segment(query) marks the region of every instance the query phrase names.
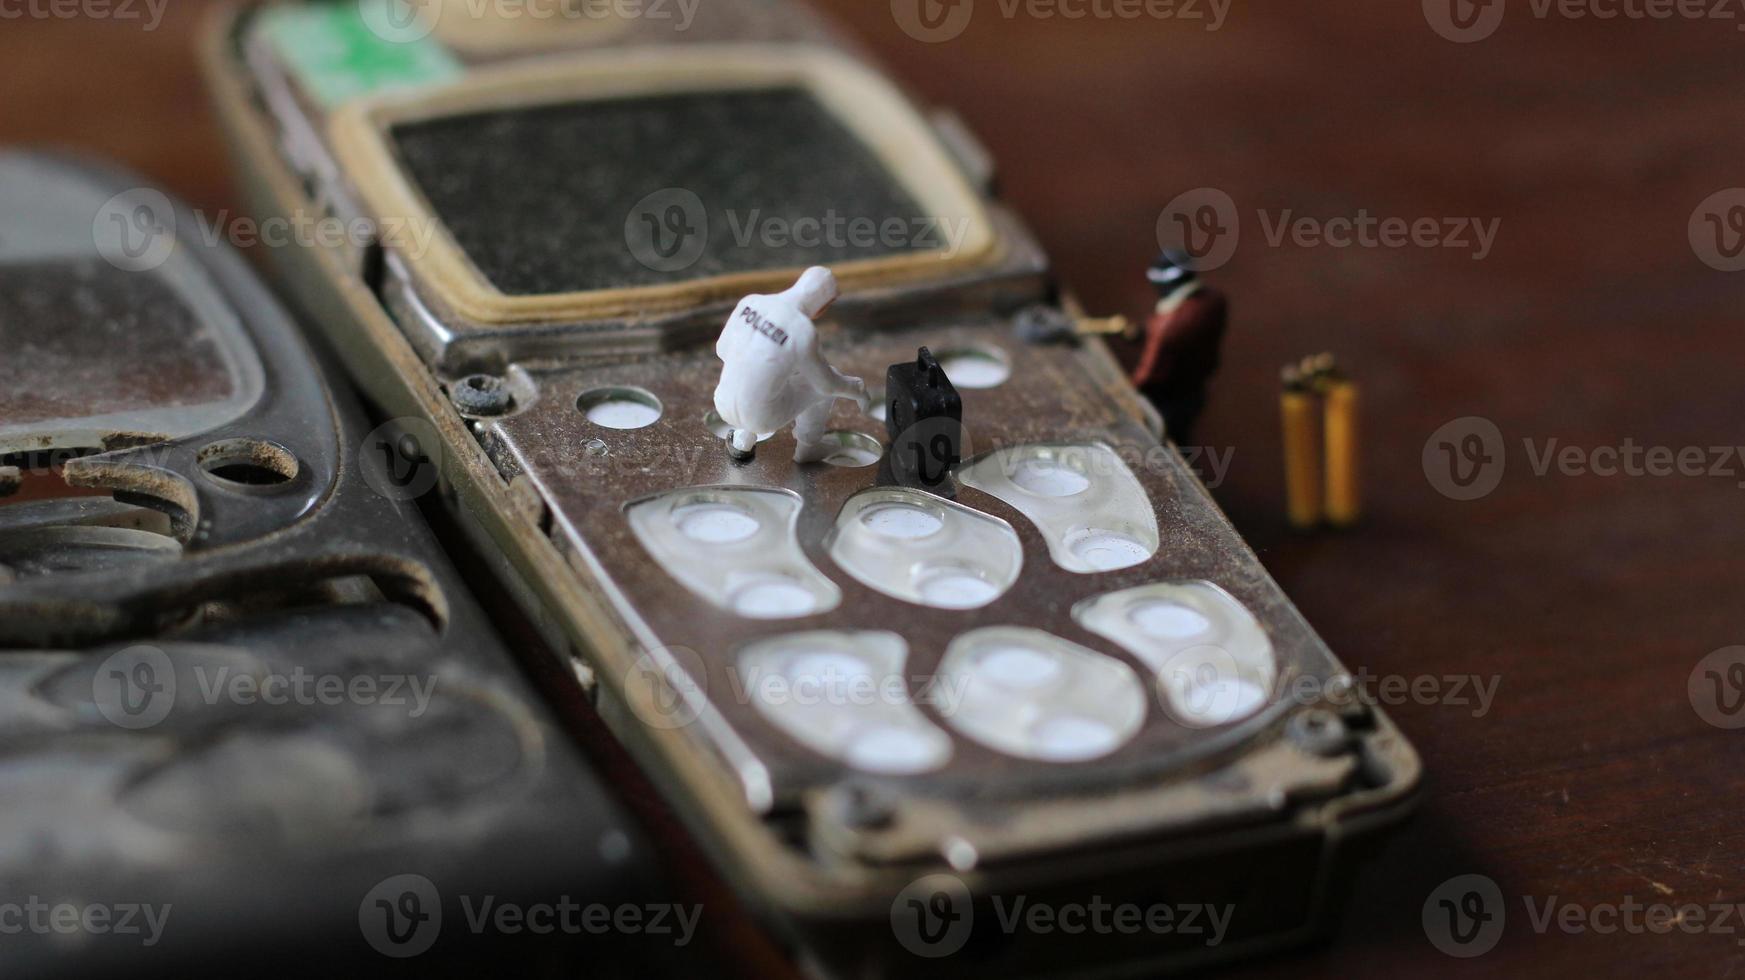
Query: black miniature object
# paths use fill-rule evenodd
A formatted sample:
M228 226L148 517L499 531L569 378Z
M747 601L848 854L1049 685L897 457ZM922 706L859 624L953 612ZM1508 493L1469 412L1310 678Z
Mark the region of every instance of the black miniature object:
M940 364L927 347L920 347L914 362L894 364L888 369L886 384L886 425L891 444L881 471L881 482L917 489L948 497L956 496L951 471L961 459L963 441L961 397Z

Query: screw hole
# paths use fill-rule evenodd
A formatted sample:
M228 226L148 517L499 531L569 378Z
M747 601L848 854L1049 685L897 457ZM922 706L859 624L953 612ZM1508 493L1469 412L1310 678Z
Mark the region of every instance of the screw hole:
M266 488L284 486L296 477L300 467L296 457L281 446L260 440L246 439L233 439L211 443L201 449L197 455L198 466L215 482L235 488Z
M652 393L639 388L623 387L593 389L581 395L577 402L578 409L594 424L613 429L638 429L653 424L662 416L661 402Z

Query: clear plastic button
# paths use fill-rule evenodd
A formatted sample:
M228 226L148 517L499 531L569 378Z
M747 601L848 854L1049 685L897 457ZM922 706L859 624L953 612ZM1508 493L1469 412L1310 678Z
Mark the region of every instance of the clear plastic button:
M1138 629L1148 637L1164 640L1183 640L1202 636L1212 627L1208 617L1186 605L1168 600L1156 599L1137 602L1128 610L1128 617Z
M755 576L732 590L730 601L731 607L740 614L752 618L776 619L801 617L818 611L819 601L816 595L793 579L779 575Z
M1002 520L913 489L890 487L862 491L846 503L826 543L833 560L854 578L879 592L921 605L947 609L978 609L998 599L1017 580L1022 562L1022 548L1015 532Z
M995 497L1023 513L1044 534L1054 563L1069 571L1088 574L1111 571L1143 564L1156 554L1160 544L1157 518L1143 486L1116 453L1100 444L1034 445L997 450L960 469L962 483Z
M1107 755L1128 742L1140 729L1146 713L1144 686L1127 664L1040 630L1020 627L989 627L968 632L951 642L939 671L937 704L949 724L964 735L1012 756L1061 763L1084 761Z
M735 661L741 686L748 692L754 709L774 726L809 749L863 771L895 776L933 771L947 763L953 751L950 737L929 721L909 699L903 671L907 660L907 644L894 633L871 631L815 631L758 641L742 651Z
M755 534L760 526L757 520L742 509L725 504L703 503L674 509L674 521L682 535L694 541L705 544L722 544L743 541Z
M1207 581L1153 584L1103 595L1079 604L1073 611L1074 619L1085 628L1119 644L1154 671L1155 680L1175 720L1192 727L1210 727L1237 722L1265 707L1278 670L1272 643L1256 618L1229 593Z
M916 540L936 534L944 525L943 519L928 511L923 504L907 501L881 504L864 511L861 516L861 523L874 533L883 537L907 540Z
M1051 497L1062 497L1073 496L1086 490L1091 483L1087 477L1056 459L1035 458L1023 460L1013 471L1012 482L1020 488L1037 495Z
M692 591L718 606L749 618L772 619L801 617L833 609L840 601L840 589L811 564L798 543L796 524L801 506L797 496L787 491L761 488L721 487L679 490L634 503L627 510L627 518L639 542L666 571Z

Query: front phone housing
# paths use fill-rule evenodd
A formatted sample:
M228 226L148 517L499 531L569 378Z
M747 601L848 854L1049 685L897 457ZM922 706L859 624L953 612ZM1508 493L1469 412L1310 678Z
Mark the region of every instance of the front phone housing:
M546 32L444 11L434 29L387 42L399 68L368 73L317 56L310 35L362 37L337 6L278 5L218 18L208 38L208 71L258 213L364 220L373 239L274 251L276 271L384 411L426 421L438 436L443 494L538 625L582 664L599 708L729 876L808 963L830 973L1117 970L1227 958L1303 939L1324 928L1359 842L1406 813L1420 778L1416 754L1309 628L1216 507L1099 341L1075 335L1035 241L989 191L983 160L959 129L926 117L804 7L747 1L705 5L685 31L647 19ZM745 465L728 460L710 398L719 370L712 342L739 295L782 288L815 262L837 269L845 294L819 326L832 364L871 380L929 347L962 393L962 459L939 494L879 484L886 425L840 402L829 428L840 449L826 464L793 464L791 433L772 434ZM1009 914L1018 902L1057 909L1097 904L1231 910L1216 939L1202 928L1044 934ZM1067 324L1050 342L1015 327L1041 319Z
M680 971L667 936L555 937L545 945L455 926L482 896L520 908L565 900L611 906L670 900L654 848L536 691L422 518L415 492L437 473L391 465L405 431L368 425L361 407L299 334L295 322L233 248L203 239L196 214L135 176L48 155L0 152L0 333L8 344L0 406L0 788L0 890L16 905L0 961L8 975L75 978L189 976L223 956L266 976L368 963L377 975L472 976L485 967L533 972L557 950L639 958L643 972Z

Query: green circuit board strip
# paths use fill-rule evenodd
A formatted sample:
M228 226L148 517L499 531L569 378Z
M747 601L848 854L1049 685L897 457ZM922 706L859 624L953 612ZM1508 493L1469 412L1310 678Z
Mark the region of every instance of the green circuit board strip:
M362 3L341 1L267 7L259 16L257 28L308 95L328 110L360 97L393 88L437 84L453 80L465 72L462 64L442 45L428 35L432 25L399 0L366 0Z

